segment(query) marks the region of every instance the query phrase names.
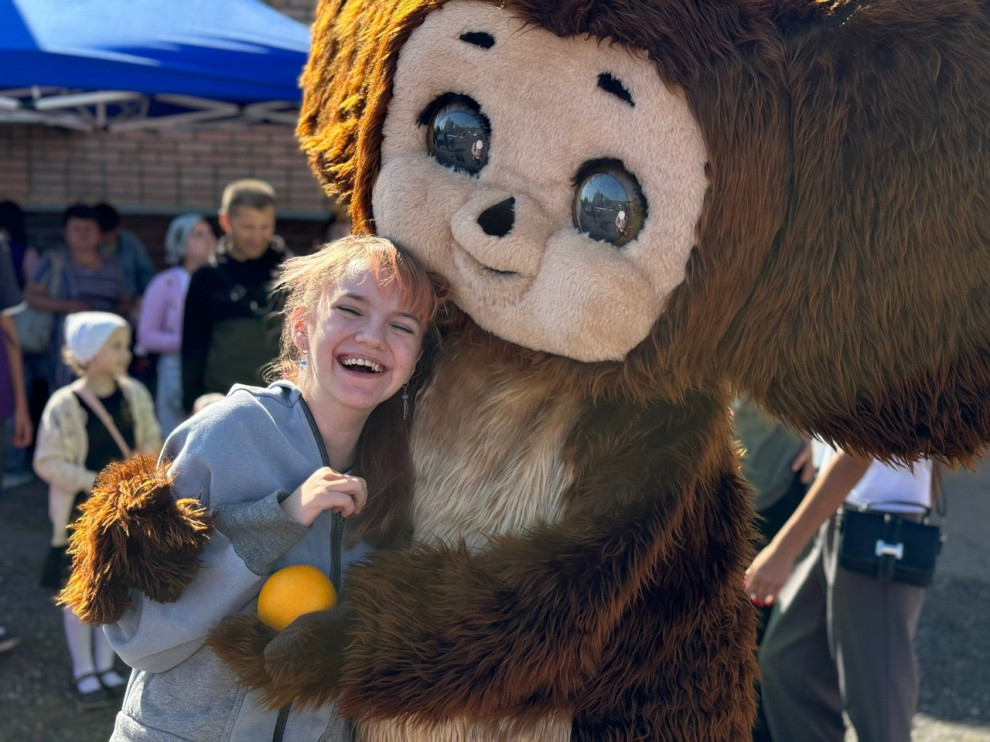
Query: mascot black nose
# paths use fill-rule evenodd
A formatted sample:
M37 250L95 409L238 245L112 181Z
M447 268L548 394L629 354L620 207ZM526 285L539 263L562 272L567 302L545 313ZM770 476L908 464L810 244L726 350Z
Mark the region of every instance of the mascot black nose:
M488 208L480 214L477 220L482 229L488 236L504 237L512 230L514 223L514 197L510 197Z

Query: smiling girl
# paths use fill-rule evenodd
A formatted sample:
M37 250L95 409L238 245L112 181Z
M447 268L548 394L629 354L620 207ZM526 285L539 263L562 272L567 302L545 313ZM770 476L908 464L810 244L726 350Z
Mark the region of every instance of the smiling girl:
M347 566L374 547L396 544L406 535L413 474L408 448L407 391L440 301L426 273L385 239L347 236L312 255L287 260L279 286L286 294L281 355L273 367L279 379L266 388L235 385L227 396L181 424L168 439L161 461L169 461L174 496L195 498L214 512L216 530L201 556L202 567L176 603L160 604L132 590L133 605L106 630L114 647L134 670L112 740L349 739L346 723L330 708L270 711L239 686L235 674L203 643L208 630L220 617L239 612L254 614L259 590L269 574L287 565L309 564L323 571L340 591Z

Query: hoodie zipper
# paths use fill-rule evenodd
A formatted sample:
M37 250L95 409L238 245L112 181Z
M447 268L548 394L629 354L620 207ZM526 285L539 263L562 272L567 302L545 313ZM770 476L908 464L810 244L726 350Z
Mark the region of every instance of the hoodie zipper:
M341 553L343 537L344 523L343 516L338 512L333 512L331 523L331 565L329 577L334 586L339 588L341 573ZM315 439L323 466L332 468L323 439L316 422L308 405L300 395L300 403Z
M333 585L339 589L341 573L341 554L344 525L343 516L337 512L332 513L330 541L331 551L331 563L329 579ZM300 404L315 439L323 466L332 468L322 435L308 405L300 395ZM280 707L273 735L273 742L282 742L291 708L291 702Z

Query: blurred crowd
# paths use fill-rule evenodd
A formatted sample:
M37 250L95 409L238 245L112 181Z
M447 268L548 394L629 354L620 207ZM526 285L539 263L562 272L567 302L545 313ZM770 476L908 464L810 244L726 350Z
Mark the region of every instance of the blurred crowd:
M122 228L120 214L110 203L72 204L61 214L61 244L41 251L29 240L24 211L13 201L0 202L0 422L0 472L4 473L1 492L41 477L52 487L87 490L93 483L76 481L68 471L100 471L102 461L120 460L125 452L159 447L170 432L192 413L227 393L233 384L264 384L266 367L277 358L280 332L279 298L271 292L282 262L292 254L276 231L277 194L269 183L243 178L226 186L216 216L190 212L173 218L161 238L165 268L157 273L146 245L132 232ZM80 707L99 707L111 703L122 681L112 670L113 654L99 645L98 637L66 617L66 631ZM41 584L57 591L63 581L65 545L54 539ZM323 228L325 241L349 232L349 224L331 216ZM17 645L17 632L0 618L0 653ZM78 420L82 450L74 450L71 426ZM107 393L88 398L86 388L99 390L104 376L108 380ZM139 420L145 397L151 420Z

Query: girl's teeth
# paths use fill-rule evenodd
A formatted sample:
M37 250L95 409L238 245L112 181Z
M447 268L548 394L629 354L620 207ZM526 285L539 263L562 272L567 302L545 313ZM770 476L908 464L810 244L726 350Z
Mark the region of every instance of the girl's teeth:
M344 361L344 365L349 367L354 366L364 366L369 368L375 372L381 372L382 368L380 365L372 361L361 359L349 359Z

